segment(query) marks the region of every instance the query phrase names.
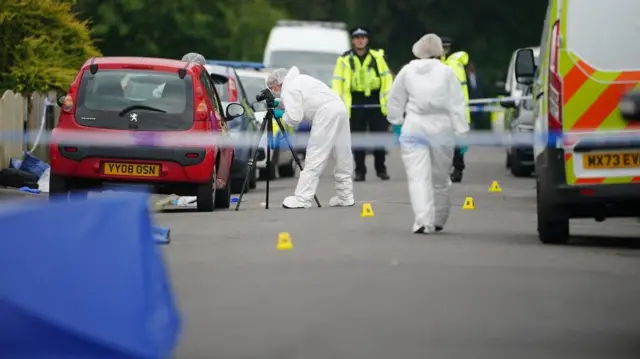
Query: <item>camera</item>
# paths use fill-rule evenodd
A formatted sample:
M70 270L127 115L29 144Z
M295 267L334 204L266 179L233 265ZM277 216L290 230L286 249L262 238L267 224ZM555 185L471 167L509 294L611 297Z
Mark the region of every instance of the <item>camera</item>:
M266 101L268 107L274 107L274 104L275 98L269 89L263 89L257 96L256 94L256 99L258 102L262 101Z

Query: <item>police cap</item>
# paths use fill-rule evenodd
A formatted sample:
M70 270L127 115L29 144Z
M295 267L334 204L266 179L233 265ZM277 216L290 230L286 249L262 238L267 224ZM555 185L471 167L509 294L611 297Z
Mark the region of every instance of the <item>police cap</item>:
M365 36L368 37L370 32L369 29L368 29L364 27L358 27L354 28L350 31L351 35L351 37L361 36Z

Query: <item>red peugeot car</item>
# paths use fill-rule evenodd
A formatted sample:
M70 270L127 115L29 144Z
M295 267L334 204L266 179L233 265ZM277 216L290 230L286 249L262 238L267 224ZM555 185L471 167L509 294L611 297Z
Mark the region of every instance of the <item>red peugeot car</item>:
M205 68L198 64L168 59L124 57L101 57L90 59L84 64L71 85L68 94L57 99L61 109L59 123L53 132L50 146L51 162L50 194L52 199L67 198L71 191L96 189L107 183L130 183L150 185L154 193L197 196L197 211L211 211L215 208L228 208L230 204L230 176L234 153L233 148L218 146L213 140L211 145L199 143L176 146L162 145L162 138L183 138L185 134L228 134L226 122L245 114L241 104L229 103L224 114L220 99ZM139 140L128 146L82 141L74 142L73 138L83 138L83 134L104 136L115 135ZM73 132L77 137L64 136Z

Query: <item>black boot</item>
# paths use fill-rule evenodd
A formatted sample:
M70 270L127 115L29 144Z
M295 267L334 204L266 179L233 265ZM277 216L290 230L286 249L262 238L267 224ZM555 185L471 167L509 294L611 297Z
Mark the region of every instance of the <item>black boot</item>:
M451 173L450 178L452 182L457 183L461 182L463 177L463 173L462 170L458 169L453 169L455 170Z
M384 172L380 172L376 175L382 180L389 180L390 178L390 177L386 171Z
M355 176L354 181L356 182L360 182L365 181L365 174L361 173L357 173Z

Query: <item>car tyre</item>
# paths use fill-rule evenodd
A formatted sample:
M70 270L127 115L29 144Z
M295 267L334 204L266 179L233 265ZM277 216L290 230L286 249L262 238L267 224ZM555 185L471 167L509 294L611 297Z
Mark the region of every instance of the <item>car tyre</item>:
M291 160L291 162L287 164L281 165L278 168L278 173L281 178L291 178L295 176L296 170L295 164L294 160Z
M279 151L276 151L273 155L273 157L270 164L271 164L269 171L267 171L267 168L263 168L259 169L259 179L264 181L268 178L271 180L275 180L277 177L277 172L279 156Z
M256 170L252 170L251 176L249 182L249 188L252 189L256 189L257 187L257 179L258 175Z
M197 186L197 191L196 195L197 199L196 202L197 212L212 212L215 207L214 200L218 192L215 184L217 177L217 171L219 164L219 158L217 153L216 155L216 162L214 166L212 177L211 181L205 184L201 184Z
M511 155L509 152L506 152L506 156L505 167L508 169L510 169L512 164Z
M215 194L214 199L214 205L216 209L227 209L230 207L231 191L231 180L228 180L224 189L218 189Z
M570 236L569 217L568 219L559 207L545 203L543 197L540 193L539 183L536 187L537 211L537 223L539 239L543 244L567 244L569 240Z
M70 190L69 185L69 181L64 177L54 174L50 174L49 191L49 200L68 200L69 198Z

